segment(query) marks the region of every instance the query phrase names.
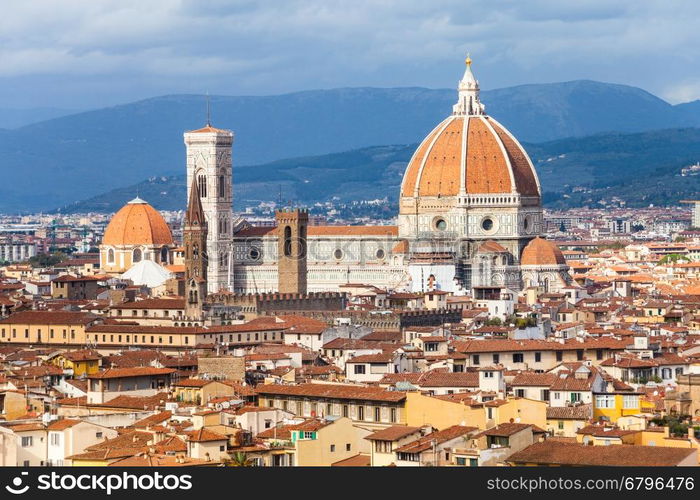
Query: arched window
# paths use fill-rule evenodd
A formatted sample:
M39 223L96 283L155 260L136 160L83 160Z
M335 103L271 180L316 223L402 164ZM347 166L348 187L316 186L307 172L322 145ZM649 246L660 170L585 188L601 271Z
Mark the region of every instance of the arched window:
M168 256L169 258L168 252L168 248L166 247L162 247L160 255L160 259L161 263L168 263Z
M286 226L284 230L284 257L290 257L292 253L292 240L291 235L292 231L290 226Z
M107 262L110 263L114 263L115 259L115 254L113 249L109 249L107 253Z
M139 249L137 248L133 250L132 258L132 262L135 263L140 262L142 259L142 251Z
M206 176L202 174L200 174L197 179L198 185L199 194L201 198L206 198L207 196L207 187Z
M223 175L220 175L218 179L218 184L219 198L225 198L226 194L226 189L224 177Z
M220 254L220 259L219 263L221 268L225 270L228 266L228 254L224 252L225 253Z

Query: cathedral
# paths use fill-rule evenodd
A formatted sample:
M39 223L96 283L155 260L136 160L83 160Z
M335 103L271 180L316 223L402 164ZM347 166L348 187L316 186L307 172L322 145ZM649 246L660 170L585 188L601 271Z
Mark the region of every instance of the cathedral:
M186 293L195 305L204 295L225 291L243 293L281 292L303 294L309 292L336 291L345 284L366 284L398 291L422 291L438 289L458 294L471 293L474 288L504 288L517 291L536 285L551 293L571 284L566 263L558 247L542 238L543 224L540 183L533 165L523 147L505 127L487 114L479 94L479 84L471 71L471 60L467 57L465 73L458 84L457 101L450 114L432 130L416 149L406 168L400 188L398 224L375 226L309 226L308 213L302 209L278 210L275 226L253 226L232 216L232 155L233 133L210 125L184 134L189 202L184 227L184 242L186 258ZM167 250L158 255L154 250L150 254L162 260ZM167 247L167 237L157 240Z

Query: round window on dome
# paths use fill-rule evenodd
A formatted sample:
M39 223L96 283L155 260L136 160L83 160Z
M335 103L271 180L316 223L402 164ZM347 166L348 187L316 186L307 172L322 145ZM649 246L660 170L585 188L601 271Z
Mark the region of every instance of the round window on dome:
M381 248L376 251L376 258L381 260L382 259L385 257L385 253L383 249L382 250Z
M489 217L485 217L481 222L481 226L484 231L490 231L494 228L494 223L493 219Z
M336 260L341 260L343 256L343 253L341 249L336 249L334 252L334 256Z
M436 229L440 231L445 231L447 227L447 223L444 218L439 218L437 219L436 219L434 224Z

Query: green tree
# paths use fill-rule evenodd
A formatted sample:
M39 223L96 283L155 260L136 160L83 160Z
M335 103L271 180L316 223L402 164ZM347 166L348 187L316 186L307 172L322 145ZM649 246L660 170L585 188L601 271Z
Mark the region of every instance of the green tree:
M231 459L224 461L225 465L228 467L249 467L253 466L253 460L250 459L245 452L237 452L232 455Z

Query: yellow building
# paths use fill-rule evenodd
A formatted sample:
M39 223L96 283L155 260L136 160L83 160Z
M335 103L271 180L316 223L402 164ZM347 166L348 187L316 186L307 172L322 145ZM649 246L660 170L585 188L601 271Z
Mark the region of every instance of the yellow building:
M532 424L544 429L546 423L546 416L547 402L523 398L509 398L505 400L497 400L480 403L469 400L463 402L457 399L451 400L449 396L434 397L424 395L418 392L408 392L406 396L405 410L406 418L406 425L417 427L430 425L438 429L442 429L455 425L465 425L486 429L499 424L513 422Z
M231 385L219 381L188 378L190 379L184 379L172 385L174 389L174 396L176 400L188 403L194 403L198 405L207 404L211 399L222 396L235 396L235 390Z
M90 350L73 351L63 352L49 359L48 362L65 370L72 370L73 376L78 377L85 375L91 375L98 372L100 368L101 357L97 352Z
M604 417L613 423L617 422L618 418L625 416L637 415L642 413L641 402L641 394L632 392L613 392L615 393L594 394L593 403L593 416L595 420Z
M96 323L101 322L101 318L91 313L60 311L23 311L15 313L4 319L0 320L0 343L38 344L59 345L71 344L76 345L85 345L87 341L85 332L87 327Z

